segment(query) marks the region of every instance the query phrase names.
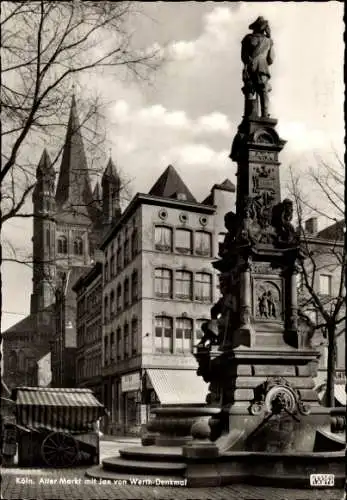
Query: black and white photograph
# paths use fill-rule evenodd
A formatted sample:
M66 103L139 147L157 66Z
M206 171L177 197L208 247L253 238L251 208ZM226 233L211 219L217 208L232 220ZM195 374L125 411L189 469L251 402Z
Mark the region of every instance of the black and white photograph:
M344 2L171 1L5 0L1 2L1 404L0 456L1 500L116 499L161 500L346 500L346 296Z

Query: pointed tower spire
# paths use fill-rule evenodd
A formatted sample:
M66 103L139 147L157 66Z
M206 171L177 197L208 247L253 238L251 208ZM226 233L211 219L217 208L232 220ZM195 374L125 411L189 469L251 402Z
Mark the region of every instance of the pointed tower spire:
M96 202L101 202L102 198L101 187L99 181L97 181L93 191L93 200Z
M115 220L119 218L121 214L120 200L121 180L116 168L114 164L111 155L105 170L102 178L103 204L103 221L105 225L110 224Z
M78 212L83 214L88 215L88 208L92 200L92 195L86 157L77 110L75 95L73 93L71 103L70 114L67 129L60 170L56 196L57 206L66 208L69 206L77 207Z

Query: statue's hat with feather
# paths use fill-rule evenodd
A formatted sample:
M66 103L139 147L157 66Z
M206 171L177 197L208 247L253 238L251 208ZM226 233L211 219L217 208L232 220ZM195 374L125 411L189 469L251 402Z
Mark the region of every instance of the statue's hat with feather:
M269 24L267 20L261 16L259 16L253 23L249 25L249 29L254 30L264 30L268 25Z

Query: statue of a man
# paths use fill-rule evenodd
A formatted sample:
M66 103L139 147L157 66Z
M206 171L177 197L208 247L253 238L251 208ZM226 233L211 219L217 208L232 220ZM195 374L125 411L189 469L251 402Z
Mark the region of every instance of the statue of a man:
M273 42L271 38L269 22L260 16L248 27L254 32L246 35L242 41L241 58L244 64L243 77L244 86L243 90L246 100L245 112L246 116L254 115L258 115L258 95L260 100L261 112L262 117L269 117L268 105L269 103L268 94L271 89L269 82L270 77L269 66L273 63L274 55Z

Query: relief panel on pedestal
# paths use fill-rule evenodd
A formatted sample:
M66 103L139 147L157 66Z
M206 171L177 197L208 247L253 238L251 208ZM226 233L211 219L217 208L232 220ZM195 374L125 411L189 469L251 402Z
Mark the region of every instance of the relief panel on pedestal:
M266 279L258 277L253 279L253 317L258 322L283 322L284 301L283 298L283 279Z

